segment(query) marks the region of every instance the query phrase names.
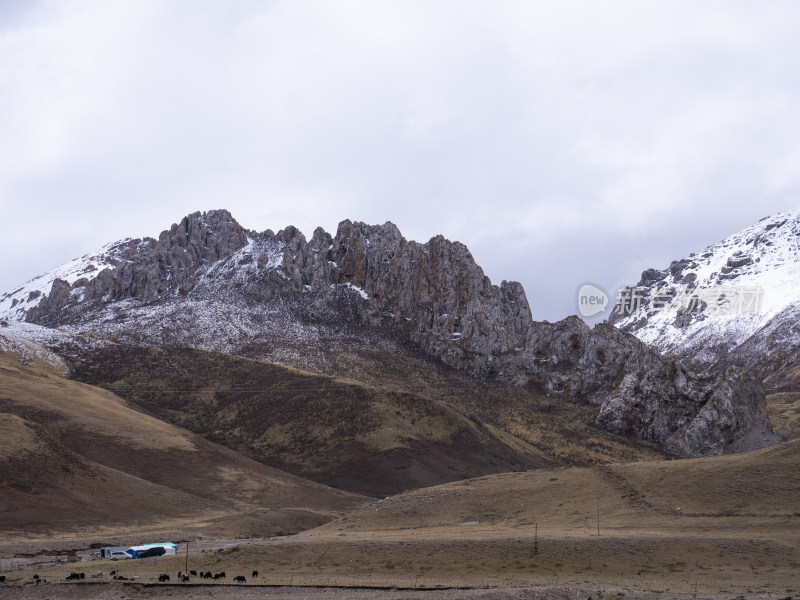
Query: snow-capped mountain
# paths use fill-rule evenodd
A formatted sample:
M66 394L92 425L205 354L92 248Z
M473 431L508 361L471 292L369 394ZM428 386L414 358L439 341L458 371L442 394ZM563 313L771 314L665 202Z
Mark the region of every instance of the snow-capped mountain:
M621 329L631 332L666 355L681 359L696 369L721 368L733 364L753 370L762 378L768 378L795 361L800 342L800 209L767 217L750 227L681 260L674 261L664 270L650 269L644 272L638 284L623 291L611 320Z
M708 455L766 446L776 442L767 416L763 391L747 374L733 370L701 378L661 356L634 337L604 323L592 329L575 316L557 323L533 322L525 292L517 281L492 285L464 245L437 236L425 243L405 240L394 224L371 225L343 220L333 237L319 227L308 241L295 227L261 233L244 229L226 210L191 214L154 239L124 241L44 275L3 297L1 318L21 320L57 329L64 335L152 346L187 346L281 363L332 375L351 376L349 369L372 370L376 382L392 356L427 356L483 380L500 380L599 406L595 423L615 433L635 435L689 455Z
M87 282L103 270L117 266L123 261L130 259L139 252L146 250L152 241L127 238L120 241L107 244L97 251L72 260L44 274L32 279L10 292L0 294L0 318L8 320L24 320L29 310L37 306L43 297L50 293L54 282L58 279L67 283L79 294L82 286L77 282Z

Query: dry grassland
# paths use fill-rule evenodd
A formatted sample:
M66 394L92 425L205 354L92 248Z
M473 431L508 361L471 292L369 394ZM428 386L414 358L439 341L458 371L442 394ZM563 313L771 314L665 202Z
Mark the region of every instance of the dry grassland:
M800 536L798 499L800 495L800 441L744 455L708 459L617 465L594 469L574 468L496 475L403 493L361 508L329 524L293 536L190 554L189 569L227 573L226 583L238 574L247 577L246 585L435 588L453 587L504 588L543 586L574 589L634 590L676 594L768 594L786 597L800 593ZM88 571L102 570L106 580L111 569L153 583L159 574L184 571L185 555L159 559L80 565ZM65 566L41 568L38 573L52 581L64 578ZM596 535L598 498L600 510L600 536ZM33 570L20 573L20 578L32 577Z

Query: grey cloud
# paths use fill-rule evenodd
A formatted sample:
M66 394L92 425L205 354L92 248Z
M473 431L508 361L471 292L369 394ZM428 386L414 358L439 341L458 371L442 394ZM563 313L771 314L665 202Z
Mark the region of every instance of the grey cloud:
M0 289L7 290L42 271L122 236L154 235L193 210L226 207L248 228L277 229L291 223L310 233L317 224L333 230L339 220L394 221L408 238L424 240L438 233L465 242L493 280L518 279L525 285L536 317L554 320L575 312L574 291L587 279L608 287L637 280L640 271L696 250L774 211L795 206L800 190L800 125L795 57L800 54L800 6L793 3L594 2L285 2L193 3L191 12L178 2L104 2L31 4L0 31L0 55L11 57L0 73L0 208L4 224L0 241Z

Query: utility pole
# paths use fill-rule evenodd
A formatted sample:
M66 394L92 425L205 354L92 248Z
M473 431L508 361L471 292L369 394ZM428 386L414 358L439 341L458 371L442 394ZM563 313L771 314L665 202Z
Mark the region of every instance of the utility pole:
M600 505L599 501L600 499L598 496L597 498L597 535L599 538L600 534Z
M189 541L187 540L186 548L185 565L185 573L188 577L189 570L188 570L189 550Z
M534 555L538 555L538 523L539 522L535 523L535 531L534 550Z

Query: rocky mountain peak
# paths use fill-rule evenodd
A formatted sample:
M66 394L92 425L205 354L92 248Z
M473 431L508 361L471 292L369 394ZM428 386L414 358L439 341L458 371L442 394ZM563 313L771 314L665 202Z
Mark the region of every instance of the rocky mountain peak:
M197 268L228 257L248 244L247 232L233 218L226 209L190 214L160 234L158 241L148 238L137 240L134 246L129 245L126 252L120 254L93 278L80 279L71 283L59 277L54 280L48 294L26 312L26 321L49 326L61 324L77 316L76 311L64 311L67 307L79 304L101 302L105 303L134 298L150 302L171 294L186 294L197 284Z
M179 224L173 224L170 229L162 232L158 241L158 248L168 258L185 257L194 266L204 263L211 263L229 256L246 245L248 241L247 231L239 224L227 210L213 210L206 212L195 212L183 218ZM189 264L184 260L178 259L178 263Z

